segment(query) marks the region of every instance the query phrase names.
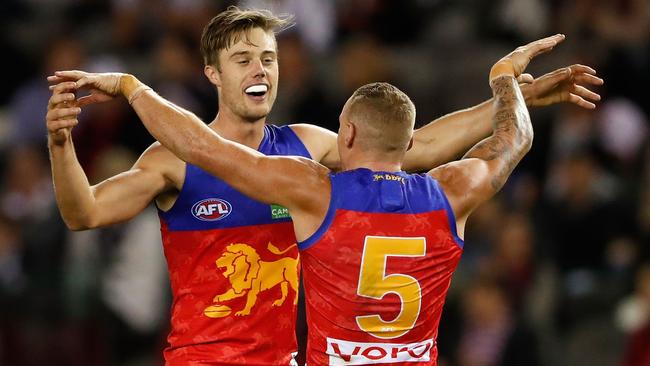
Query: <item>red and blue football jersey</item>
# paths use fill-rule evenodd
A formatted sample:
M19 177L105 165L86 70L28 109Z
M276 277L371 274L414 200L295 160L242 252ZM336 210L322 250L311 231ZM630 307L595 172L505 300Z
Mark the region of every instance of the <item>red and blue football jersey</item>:
M169 271L173 296L171 315L171 329L168 339L169 344L164 353L167 365L289 365L297 348L295 336L296 305L298 293L298 253L291 220L285 208L261 203L248 198L217 178L193 165L187 164L183 187L173 207L165 212L159 211L163 244ZM266 125L259 151L267 155L295 155L310 157L309 153L290 127Z
M463 241L457 236L455 218L446 197L437 181L425 174L413 175L402 173L375 172L365 169L359 169L330 175L332 194L329 210L323 224L312 237L300 244L309 331L307 358L309 365L414 364L436 365L437 352L436 341L440 317L452 275L461 257Z

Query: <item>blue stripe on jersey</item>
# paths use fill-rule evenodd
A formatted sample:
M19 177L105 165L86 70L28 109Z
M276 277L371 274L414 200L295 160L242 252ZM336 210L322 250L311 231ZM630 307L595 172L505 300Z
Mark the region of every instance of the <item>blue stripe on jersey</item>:
M410 174L403 172L378 172L363 168L352 170L330 175L332 194L327 214L323 222L314 234L297 245L302 250L307 249L321 238L332 222L337 209L373 213L415 214L441 210L446 211L452 233L458 245L462 248L464 244L462 239L458 237L455 216L444 192L437 181L427 174Z
M183 187L176 201L171 209L165 212L158 209L159 215L166 223L170 231L181 231L206 230L287 222L291 220L279 206L273 206L253 200L239 192L220 179L193 165L186 163L186 172ZM258 150L266 155L291 155L312 158L302 142L289 126L283 126L265 125L264 130L264 136Z

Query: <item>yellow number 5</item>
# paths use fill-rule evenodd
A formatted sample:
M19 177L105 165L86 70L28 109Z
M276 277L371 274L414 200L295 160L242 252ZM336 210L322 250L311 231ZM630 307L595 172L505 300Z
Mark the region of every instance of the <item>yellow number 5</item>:
M376 314L372 315L357 316L356 321L360 329L378 338L387 339L396 338L403 335L412 329L419 315L421 303L421 290L420 285L414 277L403 274L394 274L386 275L386 264L388 256L405 257L420 257L425 255L426 249L426 242L425 237L409 238L366 236L361 264L357 294L361 296L380 300L389 293L393 293L400 297L401 303L401 310L395 319L386 321Z

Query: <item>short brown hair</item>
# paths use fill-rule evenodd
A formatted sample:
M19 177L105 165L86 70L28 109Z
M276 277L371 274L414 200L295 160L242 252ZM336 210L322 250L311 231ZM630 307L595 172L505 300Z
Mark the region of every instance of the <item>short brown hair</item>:
M242 36L246 36L249 31L255 28L260 28L266 32L272 31L276 34L294 25L293 16L289 15L276 16L267 10L242 10L235 6L229 6L226 10L220 13L209 22L204 29L201 38L201 53L203 57L205 65L214 65L218 66L218 55L219 51L229 48L240 40Z
M385 153L405 152L411 138L415 122L415 106L407 95L395 86L385 82L377 82L364 85L356 90L350 99L348 112L350 119L364 124L363 130L359 131L358 136L362 143L366 148Z

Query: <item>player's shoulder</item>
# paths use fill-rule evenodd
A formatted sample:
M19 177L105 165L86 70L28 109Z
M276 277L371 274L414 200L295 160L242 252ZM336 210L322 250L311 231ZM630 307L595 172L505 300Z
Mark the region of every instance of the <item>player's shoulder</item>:
M313 178L318 179L322 179L328 177L331 171L331 170L322 164L309 158L301 156L279 156L275 157L269 157L271 158L289 160L293 160L289 165L285 165L286 168L293 170L293 174L300 177L303 182L307 179Z
M448 197L458 197L460 201L475 200L475 197L487 196L493 194L490 188L491 184L486 184L490 177L489 172L489 167L486 161L480 159L468 158L454 162L448 163L431 170L428 174L437 181L446 193Z
M336 134L333 132L322 127L310 124L304 123L294 124L288 125L297 136L306 144L315 143L324 139L336 139Z
M302 142L309 152L312 158L317 161L322 162L326 156L337 149L337 143L336 145L337 135L335 133L322 127L304 123L292 124L289 126ZM327 166L333 166L331 163Z
M156 141L149 146L140 156L140 160L143 160L147 162L152 162L164 164L172 164L180 162L183 162L177 157L168 149L160 143Z

